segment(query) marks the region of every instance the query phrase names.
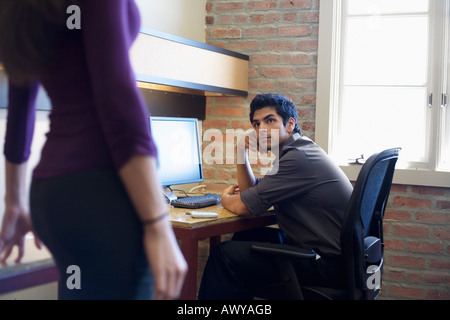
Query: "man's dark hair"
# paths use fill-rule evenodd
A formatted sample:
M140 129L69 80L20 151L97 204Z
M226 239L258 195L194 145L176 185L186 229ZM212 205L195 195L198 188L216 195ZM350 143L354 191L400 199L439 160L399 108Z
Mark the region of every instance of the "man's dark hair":
M265 107L271 107L275 108L277 114L282 117L284 126L286 127L288 121L291 116L295 121L294 132L302 133L298 125L297 120L298 113L297 112L296 107L292 100L285 96L278 94L258 94L253 100L250 105L250 122L253 122L253 118L255 111L261 109Z

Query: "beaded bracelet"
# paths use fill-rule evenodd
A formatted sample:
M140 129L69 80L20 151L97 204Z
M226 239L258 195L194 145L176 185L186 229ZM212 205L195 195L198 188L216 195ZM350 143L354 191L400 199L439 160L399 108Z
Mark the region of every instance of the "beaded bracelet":
M165 212L159 216L155 218L150 219L142 221L142 225L148 225L153 224L163 219L168 216L169 216L169 213L167 212Z

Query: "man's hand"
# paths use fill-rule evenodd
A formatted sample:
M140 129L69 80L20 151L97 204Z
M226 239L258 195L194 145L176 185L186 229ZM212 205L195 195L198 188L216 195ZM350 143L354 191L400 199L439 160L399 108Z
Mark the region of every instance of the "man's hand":
M231 185L224 190L221 197L221 203L224 208L238 215L249 215L252 213L248 209L244 202L240 198L240 190L238 185Z
M252 151L253 152L257 152L258 150L258 140L256 132L254 129L249 129L251 130L248 130L242 135L238 138L238 141L236 147L236 151L238 155L244 153L248 150Z
M224 194L225 196L230 195L238 194L240 192L239 187L239 185L232 185L228 187L223 191L222 197Z

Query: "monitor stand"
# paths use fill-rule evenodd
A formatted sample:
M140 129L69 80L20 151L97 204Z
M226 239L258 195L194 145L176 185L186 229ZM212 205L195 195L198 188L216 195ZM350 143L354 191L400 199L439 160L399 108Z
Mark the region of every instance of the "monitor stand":
M177 197L173 192L173 190L169 187L171 186L165 186L164 189L164 193L165 199L166 199L168 203L172 202L172 201L177 199Z

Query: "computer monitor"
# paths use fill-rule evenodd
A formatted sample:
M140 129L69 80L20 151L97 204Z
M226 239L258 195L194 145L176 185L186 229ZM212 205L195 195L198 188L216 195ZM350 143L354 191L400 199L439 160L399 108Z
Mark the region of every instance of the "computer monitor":
M165 190L165 194L169 201L177 199L170 188L171 185L176 185L201 182L203 181L203 177L201 151L201 143L198 124L198 119L194 118L161 117L150 116L151 132L158 151L158 167L157 171L158 177Z

